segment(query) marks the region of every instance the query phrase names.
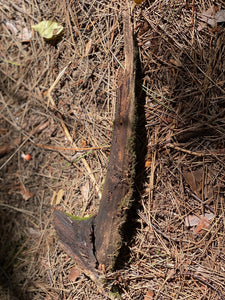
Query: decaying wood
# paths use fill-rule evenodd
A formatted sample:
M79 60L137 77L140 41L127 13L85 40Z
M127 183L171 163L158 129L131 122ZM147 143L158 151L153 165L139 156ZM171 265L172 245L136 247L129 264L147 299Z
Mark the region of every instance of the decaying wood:
M127 212L132 202L133 190L133 181L135 173L135 155L134 150L135 128L135 87L134 50L132 26L128 1L126 1L127 6L124 10L123 21L125 65L119 84L116 111L110 155L108 168L98 215L88 220L75 221L71 222L66 215L59 211L55 211L54 216L54 224L60 241L67 252L78 264L85 274L94 280L98 278L99 274L96 268L100 265L104 265L106 269L113 269L118 254L123 242L122 231L123 225L126 221Z
M129 10L124 11L124 40L125 62L125 69L118 90L117 105L109 163L99 211L95 221L95 243L96 255L98 262L108 267L112 267L122 243L121 228L126 219L126 213L131 203L133 191L132 188L135 165L134 143L135 111L135 96L134 51L132 25L129 14Z
M59 210L55 210L54 215L54 226L56 230L59 239L64 249L68 254L71 258L75 260L79 268L88 276L95 281L98 279L98 273L96 267L96 259L94 253L92 237L93 235L93 218L86 220L82 220L80 221L76 220L72 221L68 216Z

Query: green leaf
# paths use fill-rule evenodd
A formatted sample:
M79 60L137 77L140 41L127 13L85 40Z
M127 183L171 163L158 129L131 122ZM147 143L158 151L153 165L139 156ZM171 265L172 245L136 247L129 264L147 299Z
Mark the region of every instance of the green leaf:
M33 26L32 26L43 38L48 39L48 40L53 39L61 34L63 30L63 26L56 22L47 20L45 21L43 21Z

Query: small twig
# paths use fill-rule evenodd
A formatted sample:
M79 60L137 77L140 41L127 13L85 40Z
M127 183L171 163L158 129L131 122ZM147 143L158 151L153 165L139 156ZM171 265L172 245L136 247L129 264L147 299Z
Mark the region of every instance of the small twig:
M156 151L154 151L152 157L151 167L151 171L149 183L149 198L152 203L153 196L154 186L154 179L155 175L154 177L156 165L155 163L156 161Z
M100 200L102 195L100 189L100 188L97 182L89 165L84 157L81 157L81 160L93 183L98 194L99 198ZM72 138L62 118L61 114L59 114L60 121L66 135L73 148L78 148Z
M61 78L64 74L66 70L71 63L70 61L69 64L63 68L64 69L60 72L55 80L52 85L47 92L47 96L49 101L53 107L53 108L57 108L56 107L55 103L51 95L51 93Z
M176 239L170 237L170 238L165 234L149 221L143 213L138 210L137 214L138 212L138 214L141 218L148 226L153 228L156 232L162 236L169 242L173 241L177 243L181 241L178 240Z
M176 144L169 143L164 146L166 147L172 148L174 149L188 154L200 157L209 156L212 154L210 153L197 152L185 149L178 146L176 146Z
M26 214L35 218L32 212L30 212L30 211L18 208L4 203L0 203L0 206L10 209L14 210L18 212Z
M222 293L220 289L217 288L205 280L198 276L194 274L188 272L186 273L180 273L180 275L193 277L195 279L199 281L210 288L217 292L217 294L222 298L220 299L225 300L225 298Z
M51 103L54 109L55 107L56 109L56 105L53 98L52 99L51 93L52 91L59 81L64 74L67 68L70 65L71 61L59 74L56 79L52 85L49 89L47 93L48 99ZM99 187L95 178L92 171L91 171L90 167L85 159L86 158L81 158L81 160L91 179L94 184L94 185L99 197L100 200L101 198L101 194L100 187ZM72 145L72 147L77 148L77 147L72 138L65 124L61 115L62 114L59 114L59 118L61 123L61 125L69 141Z
M110 147L109 145L105 145L92 147L68 147L56 146L48 145L36 144L35 142L35 146L48 150L57 151L76 151L76 152L80 151L84 151L97 150L106 149Z
M192 192L191 193L190 189L186 188L186 191L190 193L198 202L202 204L209 210L213 213L215 213L215 212L209 205L205 204L204 203L199 197Z

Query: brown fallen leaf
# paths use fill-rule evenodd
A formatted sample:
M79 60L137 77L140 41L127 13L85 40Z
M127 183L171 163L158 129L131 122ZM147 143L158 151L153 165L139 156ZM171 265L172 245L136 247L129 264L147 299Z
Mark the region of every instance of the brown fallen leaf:
M86 45L85 54L84 56L88 56L91 50L92 44L92 40L90 39L87 43Z
M200 16L201 21L202 21L199 25L197 29L198 31L202 30L205 26L205 24L207 24L215 28L219 23L224 23L225 21L225 10L216 11L216 7L215 6L211 6L208 10L202 12Z
M51 204L52 206L56 206L60 204L61 200L63 199L64 193L65 193L63 189L61 189L56 193L54 190L53 193L51 200Z
M13 21L9 20L11 21L6 21L5 24L6 27L12 34L16 36L18 41L23 42L30 42L32 38L32 31L28 29L25 23L20 21Z
M154 295L154 291L152 290L148 290L144 297L144 300L153 300Z
M191 170L184 170L183 173L184 178L186 182L190 187L193 192L194 192L199 196L200 196L200 192L202 188L203 170L204 169L200 168L198 169L193 171Z
M214 218L214 214L212 213L207 213L204 215L197 216L195 215L189 215L186 217L185 218L185 225L186 227L190 227L197 226L202 218L206 217L208 221L209 221Z
M207 218L205 215L203 218L201 218L199 222L194 231L197 234L201 234L205 232L205 229L208 229L210 227L211 223Z
M53 190L53 194L51 200L51 205L54 206L56 202L56 199L55 201L57 193L54 191Z
M170 61L170 63L178 67L182 67L182 63L181 62L178 58L174 59L172 58L168 61Z
M172 279L170 278L174 277L175 273L176 275L176 270L174 269L169 269L169 271L167 273L167 280Z
M30 199L32 197L33 197L34 194L32 193L22 185L20 185L20 189L19 193L21 194L23 199L26 201Z
M151 166L152 161L152 157L151 154L148 154L146 158L145 165L146 168L150 168Z
M215 8L216 7L212 6L210 8L205 11L202 12L200 16L200 19L204 22L214 27L216 26L215 14L216 12L215 13Z
M35 229L31 227L29 227L28 230L29 235L34 238L39 238L41 236L41 232L40 231Z
M90 189L89 184L89 180L87 180L85 184L80 187L80 190L84 200L87 201L89 197L89 191Z
M60 204L60 203L63 198L64 194L64 190L62 189L60 189L57 194L56 199L56 204L55 202L56 205Z
M194 172L184 171L183 175L184 175L185 180L187 183L191 188L195 193L197 189L197 187L195 177L193 173Z
M137 4L142 4L142 2L146 1L144 0L135 0L133 1Z
M74 282L74 280L75 282L77 278L81 275L81 271L75 267L71 268L69 272L68 277L69 280Z
M225 21L225 10L221 10L217 12L215 16L216 22L219 23L224 23Z
M87 144L86 142L83 138L81 142L82 142L82 148L84 148L88 145Z
M199 224L200 218L201 217L194 215L187 215L189 216L185 217L185 225L186 227L190 227L197 226L198 222Z

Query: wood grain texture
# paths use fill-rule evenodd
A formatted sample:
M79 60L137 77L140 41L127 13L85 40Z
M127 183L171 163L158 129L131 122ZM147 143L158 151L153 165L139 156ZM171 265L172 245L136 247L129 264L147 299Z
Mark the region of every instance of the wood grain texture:
M133 181L135 173L135 155L134 150L135 128L135 115L136 111L135 98L135 80L134 57L134 48L132 24L130 18L129 9L125 9L123 16L124 47L125 57L125 68L122 73L121 79L119 84L118 91L116 111L111 148L109 163L99 211L95 221L95 246L97 259L100 264L104 264L108 268L113 268L115 260L123 243L121 233L121 229L126 219L127 211L131 205L133 193Z

